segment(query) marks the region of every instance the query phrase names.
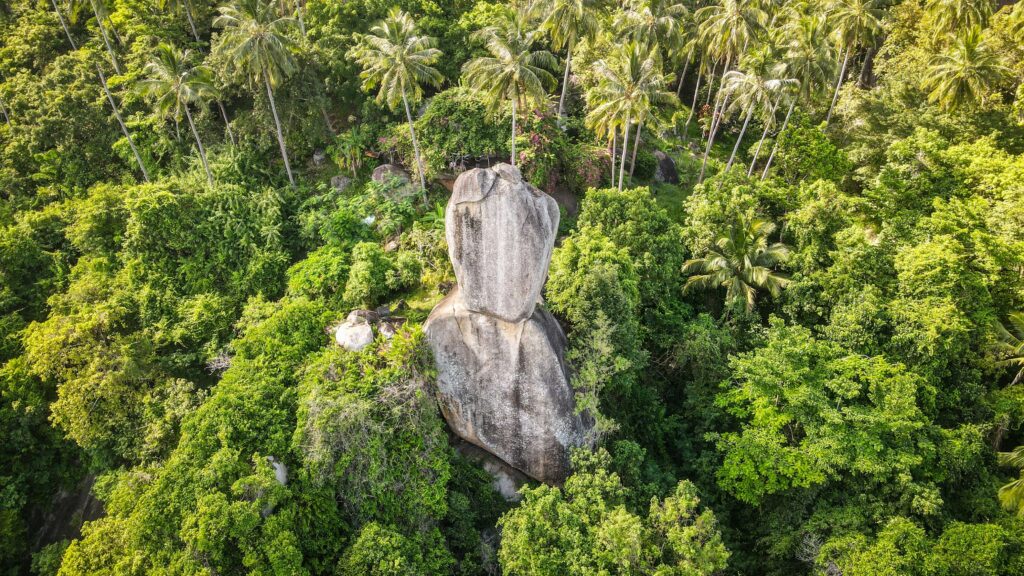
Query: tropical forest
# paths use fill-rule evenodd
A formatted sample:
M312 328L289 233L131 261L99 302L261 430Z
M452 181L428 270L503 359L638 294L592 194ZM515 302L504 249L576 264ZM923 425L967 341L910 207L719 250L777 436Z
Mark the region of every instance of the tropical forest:
M0 0L0 576L643 576L1024 576L1024 0Z

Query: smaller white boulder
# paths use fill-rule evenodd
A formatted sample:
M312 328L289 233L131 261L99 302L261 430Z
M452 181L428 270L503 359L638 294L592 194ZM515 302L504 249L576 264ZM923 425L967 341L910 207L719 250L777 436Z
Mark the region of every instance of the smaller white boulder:
M357 321L348 320L338 325L335 331L335 339L338 345L347 350L357 352L371 344L374 338L373 330L370 324L364 321L356 320Z

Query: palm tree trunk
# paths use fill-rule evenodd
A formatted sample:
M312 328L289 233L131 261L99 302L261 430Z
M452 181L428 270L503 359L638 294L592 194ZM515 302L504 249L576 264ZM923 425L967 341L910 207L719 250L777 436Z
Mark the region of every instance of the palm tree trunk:
M514 96L511 100L512 114L512 123L511 154L511 165L516 167L516 145L515 141L516 137L516 99Z
M60 10L56 0L52 0L52 4L64 31L71 46L73 50L77 50L77 46L70 33L69 29L65 20Z
M115 41L118 46L124 46L124 42L117 31L116 27L108 14L105 19L108 25L107 29L112 33Z
M688 128L695 114L695 111L698 98L701 80L701 68L698 66L698 76L691 106L691 110L688 116L684 129L684 142L688 141Z
M756 164L759 154L772 122L774 120L778 105L781 101L782 95L780 94L776 99L771 108L768 118L765 122L765 126L762 135L754 152L752 160L746 176L750 177Z
M96 70L105 94L117 120L123 134L128 142L131 149L146 182L150 182L147 170L124 122L121 116L118 108L108 88L105 76L100 67L96 64Z
M114 51L112 47L105 27L103 24L103 19L100 15L95 2L91 3L96 21L107 51L115 70L118 74L122 74Z
M265 68L263 74L267 93L275 123L277 138L289 181L291 186L295 186L294 178L291 170L282 130L276 107L269 76Z
M424 202L426 202L426 192L425 179L422 161L420 157L420 153L412 116L404 88L402 97L409 125L409 128L414 149L414 153L417 171L421 184L421 188Z
M755 110L755 106L753 102L748 107L748 108L743 125L732 150L730 157L724 172L728 173L733 165L739 148L741 144L747 128Z
M708 135L708 139L703 158L702 165L698 180L698 184L702 183L705 172L710 150L713 144L717 129L720 121L716 122L717 119L713 115L712 120L712 125ZM729 98L728 93L723 100L722 113L723 117Z
M627 113L626 122L624 126L624 133L622 155L620 162L618 178L618 189L621 193L623 183L626 155L629 148L628 144L629 140L629 134L631 119L629 113Z
M681 94L683 86L684 81L692 58L692 49L686 59L683 70L680 76L676 92L678 98L681 98Z
M634 140L634 145L632 154L631 159L629 179L632 187L632 183L635 166L636 159L640 142L640 138L643 122L642 120L638 122L638 126Z
M229 138L233 146L237 144L236 143L226 112L226 111L220 99L216 99L216 103L222 115Z
M875 56L877 53L877 48L872 46L867 49L858 79L858 86L863 89L869 88L873 86L875 82L875 79L873 71L873 65ZM884 42L884 38L879 43Z
M562 88L561 94L559 99L558 116L560 119L564 118L564 106L570 74L570 70L572 53L572 46L568 45Z
M197 42L202 42L196 28L189 4L188 0L183 1L183 7L193 36Z
M723 102L720 113L719 108L719 103L723 100L722 95L724 87L724 77L728 70L731 63L731 57L727 56L725 63L720 76L719 90L716 93L715 104L712 110L711 124L709 128L708 137L710 140L712 134L716 131L720 116L724 115L725 106ZM710 99L710 88L709 90L709 101ZM727 97L724 99L727 101Z
M618 135L618 130L612 127L611 132L611 188L615 188L615 146L617 145Z
M207 178L208 182L212 187L213 179L208 163L205 150L203 146L190 112L189 105L184 106L186 116L191 130L196 142Z
M306 38L307 34L306 29L304 22L303 12L300 0L295 0L296 11L297 19L302 37L302 38Z
M713 80L716 74L717 67L717 63L713 63L712 71L709 77L710 79L708 86L708 92L704 106L708 106L711 102L711 98L713 90Z
M789 108L783 124L776 136L773 147L761 177L762 182L766 178L771 164L778 148L779 140L787 127L792 112L795 106L796 100L794 99Z
M2 98L0 98L0 113L2 113L4 117L6 124L10 127L12 126L9 114L5 104Z
M826 127L829 123L838 99L840 89L842 85L851 51L851 47L847 47L840 71L833 97L826 119Z

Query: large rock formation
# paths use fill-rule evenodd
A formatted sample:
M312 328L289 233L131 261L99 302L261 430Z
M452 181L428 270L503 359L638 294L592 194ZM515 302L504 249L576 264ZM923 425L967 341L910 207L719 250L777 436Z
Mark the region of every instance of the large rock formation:
M558 223L558 210L554 200L523 181L517 169L504 163L492 169L473 169L459 176L446 212L446 234L459 286L432 311L425 327L438 370L438 398L444 416L455 433L531 477L546 482L561 482L569 473L568 449L585 443L589 419L575 413L574 400L564 359L566 339L555 318L537 305L547 271Z
M539 298L546 277L559 219L557 203L549 196L524 182L518 170L507 164L499 164L492 169L472 169L458 176L446 213L446 237L457 280L468 308L473 311L492 315L510 322L518 322L530 317Z

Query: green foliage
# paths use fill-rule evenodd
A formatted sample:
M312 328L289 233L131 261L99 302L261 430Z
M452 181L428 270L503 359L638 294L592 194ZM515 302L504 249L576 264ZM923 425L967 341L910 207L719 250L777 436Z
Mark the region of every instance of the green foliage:
M1007 575L1024 573L1019 464L1024 414L1014 322L1024 306L1024 102L1024 6L964 0L817 3L535 2L368 0L290 2L181 0L8 1L0 9L0 517L0 574L333 574L722 573L728 544L730 573L776 576L810 574ZM422 206L402 181L367 182L368 171L382 162L416 165L411 125L432 178L514 156L527 180L560 199L581 199L578 220L564 214L546 292L547 303L566 323L577 408L597 420L597 440L612 453L577 457L578 472L562 487L531 487L519 507L502 501L484 469L454 454L431 394L433 374L417 323L454 283L443 230L445 192L434 185ZM683 293L685 261L705 257L739 220L778 224L752 242L790 246L785 292L724 315L713 294ZM408 304L403 332L354 355L334 347L325 331L353 307L400 304ZM642 122L634 179L652 176L654 145L680 163L683 184L622 191L592 189L608 181L611 148L629 163ZM105 514L79 528L65 504L88 471ZM711 124L721 119L707 162L715 174L693 187ZM701 267L713 274L764 254L742 250ZM754 167L727 156L756 146L761 146ZM327 184L338 168L353 179L342 192ZM721 524L695 503L695 485ZM761 280L784 270L771 264L756 269ZM505 513L501 551L495 523Z
M1008 533L1007 528L994 524L967 524L959 522L949 523L936 539L929 538L924 529L905 518L897 517L887 523L873 540L860 537L850 537L828 542L822 547L818 562L827 566L832 566L854 576L866 576L895 573L917 576L945 574L972 574L993 576L1016 573L1021 567L1021 560L1014 558L1013 550L1021 544L1019 538Z
M627 250L616 246L598 229L587 226L577 229L553 254L546 290L548 302L553 310L571 322L574 328L585 333L595 329L594 323L614 321L613 342L616 348L633 357L639 348L639 328L636 312L640 302L639 279Z
M563 488L543 486L523 490L523 503L500 519L503 535L499 556L506 574L529 575L640 573L665 575L704 574L711 575L724 569L729 555L718 534L714 515L708 510L701 510L696 488L687 481L680 482L673 493L661 501L652 498L647 516L639 516L628 511L624 505L629 494L616 473L609 471L611 458L605 450L591 454L578 451L573 457L575 471Z
M785 132L779 137L778 150L773 164L778 175L791 184L809 180L829 180L839 183L845 179L851 169L851 165L844 152L836 147L820 129L812 123L809 117L799 113L792 118Z
M394 529L386 528L374 522L363 527L358 537L339 562L336 573L342 576L402 576L410 574L437 574L448 573L451 569L452 561L440 544L440 535L436 531L423 539L410 539Z
M721 486L742 500L756 505L770 495L797 488L810 488L841 480L874 493L892 476L905 477L904 485L888 487L915 513L931 514L925 495L936 490L922 473L937 456L927 415L933 411L935 391L920 377L880 357L868 358L846 353L840 346L814 339L805 328L786 326L774 319L763 348L737 357L730 363L736 385L720 393L718 403L745 424L740 431L716 435L716 442L725 459L718 476Z
M479 92L456 85L431 97L416 123L417 134L421 142L423 155L428 175L436 175L451 172L453 167L476 158L499 157L508 155L507 134L504 124L510 120L504 108L495 115L481 114L485 102Z
M351 264L350 253L342 248L328 245L320 248L309 254L307 258L293 265L288 272L288 294L294 296L303 296L313 299L319 299L330 302L339 302L344 292Z
M379 245L375 243L364 242L356 245L352 251L352 262L350 271L343 295L344 300L354 305L361 305L365 307L373 307L388 290L388 277L393 272L394 266L390 259Z
M681 229L657 203L647 187L619 192L611 189L589 190L585 196L577 223L580 228L590 227L606 236L617 246L625 249L639 277L640 312L642 316L642 325L649 327L650 333L644 336L657 338L667 334L672 324L687 313L686 307L680 302L681 270L685 257L681 249Z

